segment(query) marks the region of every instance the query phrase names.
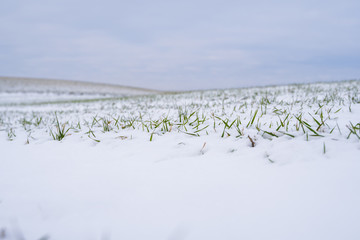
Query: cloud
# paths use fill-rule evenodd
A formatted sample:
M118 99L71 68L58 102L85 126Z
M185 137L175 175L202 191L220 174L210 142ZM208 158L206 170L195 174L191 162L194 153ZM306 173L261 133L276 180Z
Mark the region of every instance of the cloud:
M247 86L297 82L305 82L354 78L359 78L360 40L360 18L356 11L360 6L357 1L347 1L340 3L336 1L252 1L183 1L179 2L163 1L133 1L129 2L113 1L47 1L41 0L36 2L16 1L6 2L0 18L0 75L58 78L104 82L172 90Z

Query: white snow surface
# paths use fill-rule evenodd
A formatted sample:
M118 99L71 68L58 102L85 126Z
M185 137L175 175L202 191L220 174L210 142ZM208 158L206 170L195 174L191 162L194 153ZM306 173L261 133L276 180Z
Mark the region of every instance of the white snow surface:
M0 77L0 104L15 104L40 103L45 100L54 102L55 101L75 100L101 98L107 98L117 96L123 96L144 95L160 93L160 91L158 91L147 89L123 86L115 85L86 82L63 80L29 78L10 77Z
M12 240L133 239L195 240L228 239L360 239L360 142L356 134L349 134L350 121L355 127L360 120L359 81L338 83L197 92L170 95L144 96L103 101L49 104L35 104L27 106L0 105L0 239ZM200 136L187 135L184 128L177 127L179 115L185 108L190 116L193 110L199 111L189 119L206 117L203 126L210 125L205 130L196 132L189 123L186 131ZM73 126L61 141L54 141L49 131L56 131L54 119L55 111L60 122ZM241 118L242 136L232 127L221 137L225 124L212 116L231 120ZM165 127L147 130L141 125L164 118L170 119L173 129L165 132ZM310 136L313 131L297 129L295 116L301 113L316 132L323 136ZM266 113L262 110L263 116L257 115L252 126L247 126L255 110L265 105L258 102L266 96L269 101ZM326 116L323 125L317 129L315 120L311 116L319 120L321 108ZM275 130L289 112L289 125ZM104 131L104 118L110 122L110 131ZM137 119L134 127L125 124L133 118ZM279 137L267 135L262 131L270 131ZM115 121L118 115L122 121L118 126ZM43 121L37 125L33 122L41 117ZM326 95L333 96L333 100L327 102ZM256 143L252 148L249 137ZM94 117L100 122L92 124ZM277 115L278 110L287 112ZM327 103L317 111L320 104ZM88 134L90 128L95 136ZM75 128L79 122L82 128Z

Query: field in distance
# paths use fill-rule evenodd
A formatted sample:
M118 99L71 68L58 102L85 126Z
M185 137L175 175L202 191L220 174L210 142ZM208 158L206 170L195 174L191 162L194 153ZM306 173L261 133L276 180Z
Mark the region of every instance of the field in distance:
M8 103L15 104L31 104L35 102L57 101L64 100L92 99L97 98L107 98L123 96L145 95L162 93L159 91L149 89L132 87L109 84L64 80L30 78L10 77L0 77L0 104L4 104Z

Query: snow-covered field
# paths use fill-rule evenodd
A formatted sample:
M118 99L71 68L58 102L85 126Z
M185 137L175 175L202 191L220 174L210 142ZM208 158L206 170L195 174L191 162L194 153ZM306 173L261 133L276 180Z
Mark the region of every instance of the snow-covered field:
M63 80L54 80L30 78L4 77L0 77L0 105L8 104L17 105L22 105L38 103L55 102L74 100L99 99L105 99L117 96L125 96L144 95L161 93L160 91L116 85L105 84L86 82Z
M360 80L346 82L205 91L89 100L57 101L46 104L48 96L39 94L34 102L15 104L5 98L0 99L0 239L12 240L139 239L194 240L231 239L360 239Z

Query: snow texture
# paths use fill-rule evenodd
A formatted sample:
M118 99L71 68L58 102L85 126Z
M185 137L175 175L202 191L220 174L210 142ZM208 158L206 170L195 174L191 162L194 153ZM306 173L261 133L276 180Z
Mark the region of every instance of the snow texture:
M82 239L167 239L171 240L226 239L360 239L360 173L360 146L358 124L360 120L359 81L326 84L298 85L258 88L221 90L103 100L44 104L46 95L39 104L14 105L4 101L0 107L0 239L12 240L27 239L77 240ZM72 126L61 141L54 141L50 132L56 133L56 118L65 129ZM300 115L315 133L304 125L304 131L296 117ZM227 128L235 118L241 120ZM196 131L208 125L204 130Z

